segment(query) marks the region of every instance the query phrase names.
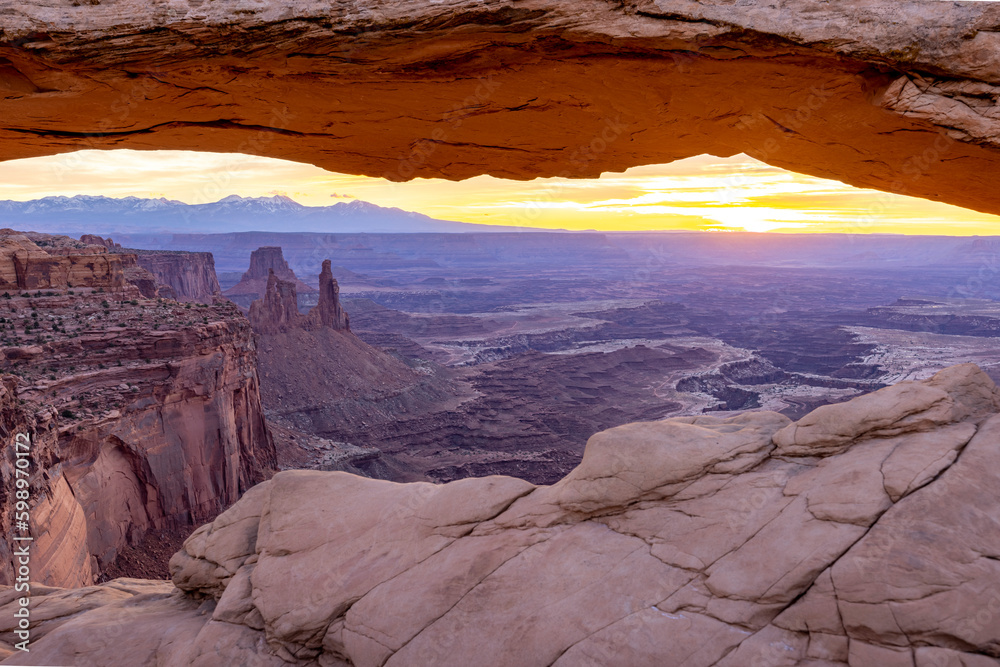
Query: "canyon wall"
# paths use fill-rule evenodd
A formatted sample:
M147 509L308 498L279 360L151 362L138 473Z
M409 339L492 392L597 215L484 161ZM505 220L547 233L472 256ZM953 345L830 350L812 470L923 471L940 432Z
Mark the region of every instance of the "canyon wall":
M148 298L165 298L177 300L177 293L168 285L161 283L153 273L139 264L137 254L119 254L123 261L123 267L126 280L136 286L142 296Z
M175 585L123 580L82 592L95 608L79 614L81 592L48 589L35 599L49 622L27 661L13 655L5 664L63 663L208 666L217 664L379 666L411 665L747 667L996 666L1000 661L996 630L1000 581L1000 391L978 367L961 364L920 382L903 382L844 403L821 407L797 422L772 412L678 418L619 426L592 436L580 466L551 487L502 476L464 479L446 484L398 484L336 472L286 471L255 487L215 521L196 530L170 562ZM12 642L11 621L0 620L0 641ZM7 602L0 619L10 618L17 602ZM120 637L124 618L132 632Z
M92 288L71 290L64 284L44 293L0 299L1 371L18 377L4 382L2 432L7 440L17 432L34 433L32 482L37 502L32 509L32 534L37 536L31 576L39 582L56 585L87 585L99 577L125 545L137 545L148 531L198 525L236 501L244 491L271 474L276 464L274 448L260 404L254 337L247 321L231 303L193 306L163 299L125 298ZM8 494L0 505L5 530L9 535L12 499ZM0 567L0 579L10 582L10 560ZM7 477L10 461L3 461L0 470ZM52 237L52 243L68 243L61 237Z
M97 250L94 246L64 246L48 251L34 241L44 244L50 243L43 235L18 233L4 228L0 233L0 290L31 290L80 287L97 288L124 296L130 296L138 291L126 280L124 273L125 257Z
M4 374L0 378L0 432L3 442L3 454L0 464L0 523L5 539L0 540L0 583L12 585L17 574L12 551L23 544L7 538L17 535L26 535L29 531L15 530L18 518L30 517L31 534L35 539L32 544L32 579L49 584L73 587L93 584L95 574L87 544L87 521L82 507L76 502L73 493L59 467L59 438L55 423L46 415L38 420L18 395L18 378ZM28 490L30 509L26 512L17 506L17 480L26 471L30 474ZM29 461L28 469L21 468L22 474L17 473L19 457Z
M152 251L141 250L136 252L138 265L151 273L160 284L168 287L170 291L160 294L184 302L210 303L221 292L216 273L213 255L209 252Z
M117 254L121 261L125 280L135 286L143 297L150 298L162 298L177 299L177 294L171 286L160 281L158 276L140 264L137 253L142 251L125 252L121 245L114 242L112 238L104 238L98 235L85 234L80 237L80 243L89 246L94 246L91 251L101 255L108 251ZM65 249L53 249L64 253Z

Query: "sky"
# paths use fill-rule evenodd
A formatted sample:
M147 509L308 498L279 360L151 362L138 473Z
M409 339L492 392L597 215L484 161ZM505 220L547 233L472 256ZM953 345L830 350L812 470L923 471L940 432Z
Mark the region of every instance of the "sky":
M0 162L0 199L27 200L53 195L87 195L161 197L192 203L209 203L233 194L248 197L285 195L307 206L322 206L355 199L418 212L440 219L474 223L579 230L689 230L779 232L818 232L983 235L1000 234L1000 217L930 201L862 189L773 167L743 155L726 158L700 156L664 165L643 166L589 180L547 179L512 181L483 176L460 182L421 178L407 183L391 183L382 179L332 173L308 164L249 155L176 151L78 151L55 156Z

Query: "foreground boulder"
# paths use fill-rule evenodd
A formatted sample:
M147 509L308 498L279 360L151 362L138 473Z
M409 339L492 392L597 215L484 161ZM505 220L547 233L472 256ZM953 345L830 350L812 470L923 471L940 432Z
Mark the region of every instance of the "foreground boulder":
M398 484L339 473L287 471L256 487L212 523L199 528L170 562L176 589L120 581L76 592L49 588L36 593L34 609L46 612L44 632L28 654L13 654L4 664L142 665L622 665L745 667L749 665L976 667L1000 663L1000 391L977 366L949 368L927 381L903 383L837 406L823 407L794 424L774 412L689 417L617 427L591 437L581 464L558 484L545 487L506 477L466 479L443 485ZM16 603L7 595L0 614L9 619ZM0 627L0 639L12 643L10 628ZM73 603L85 612L69 615Z

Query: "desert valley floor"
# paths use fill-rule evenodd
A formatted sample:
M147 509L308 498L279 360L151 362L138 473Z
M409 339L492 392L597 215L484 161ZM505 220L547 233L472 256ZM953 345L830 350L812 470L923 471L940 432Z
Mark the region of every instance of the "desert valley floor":
M306 434L301 451L289 447L284 465L350 470L388 479L446 481L469 476L509 474L537 483L554 483L579 463L587 437L598 431L628 422L704 413L770 409L797 419L819 405L841 401L900 380L924 378L949 365L972 360L1000 380L1000 307L995 300L998 244L993 240L844 236L766 240L751 234L453 234L339 235L250 233L246 234L151 236L123 240L163 249L213 251L223 291L231 294L257 246L279 246L299 279L315 285L321 259L330 257L354 334L368 347L338 335L324 342L303 334L278 341L264 335L260 347L262 399L271 423ZM315 292L301 288L297 299L303 313L315 303Z

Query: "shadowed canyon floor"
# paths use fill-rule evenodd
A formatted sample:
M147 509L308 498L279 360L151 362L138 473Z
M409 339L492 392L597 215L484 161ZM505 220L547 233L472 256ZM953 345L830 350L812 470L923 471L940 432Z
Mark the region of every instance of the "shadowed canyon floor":
M920 379L954 363L973 362L1000 379L995 344L1000 316L994 284L995 242L985 239L827 236L763 238L749 234L489 234L333 235L256 233L143 239L155 246L212 249L223 272L245 264L258 242L282 247L295 276L316 276L320 258L331 257L353 333L296 331L260 337L262 400L269 420L316 442L317 449L290 452L285 465L343 469L398 481L449 481L463 477L505 473L536 483L554 484L578 464L589 435L628 422L683 415L767 408L797 419L820 405L842 401L902 379ZM303 314L316 303L314 292L297 295Z
M260 665L620 665L705 666L983 666L1000 664L997 639L1000 563L1000 389L974 365L953 366L922 382L904 382L840 404L821 407L796 422L774 412L688 417L620 426L591 436L581 465L553 486L536 486L515 478L495 476L443 484L398 484L336 472L286 471L255 487L213 522L195 531L171 562L173 584L124 579L80 590L36 590L37 638L30 654L12 654L3 664ZM0 600L0 619L12 619L15 602L9 589ZM8 620L0 635L9 645L14 640Z

